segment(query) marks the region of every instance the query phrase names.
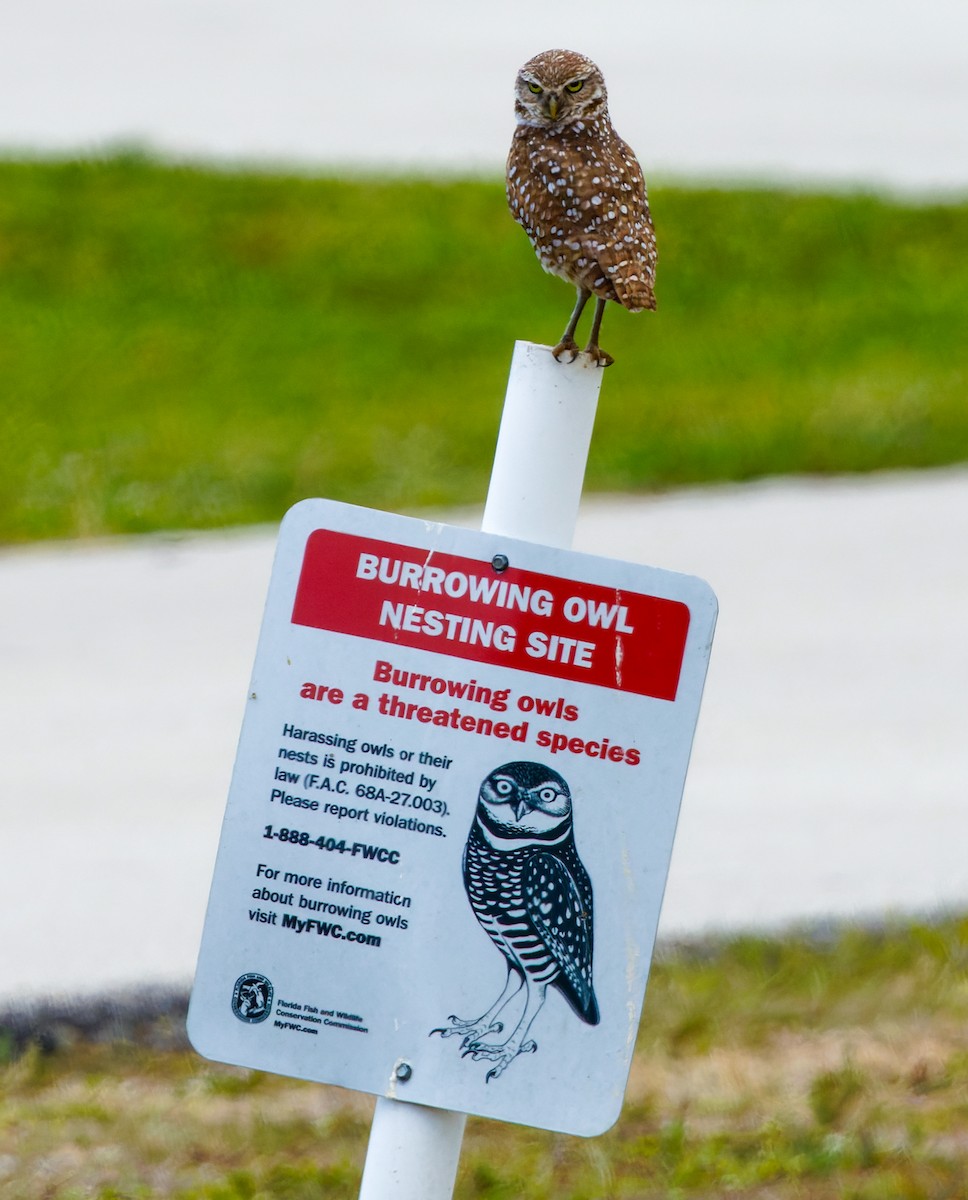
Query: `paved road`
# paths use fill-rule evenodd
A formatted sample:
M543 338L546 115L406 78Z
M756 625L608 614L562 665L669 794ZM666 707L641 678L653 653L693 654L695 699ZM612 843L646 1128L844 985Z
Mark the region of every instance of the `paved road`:
M515 70L531 55L552 45L572 46L599 60L609 80L613 118L646 165L647 174L786 177L915 188L968 188L968 7L963 0L776 0L627 0L600 6L590 20L588 0L558 0L553 9L506 0L468 6L440 0L393 6L382 0L232 0L85 0L35 0L6 6L0 49L0 147L36 150L88 148L137 140L176 154L334 166L428 166L436 170L500 170L512 130L511 89Z
M661 926L664 935L776 925L829 915L858 918L968 904L968 753L964 693L968 670L968 468L821 482L794 480L680 492L654 498L590 499L583 507L576 548L703 575L721 599L719 625ZM0 907L5 914L0 998L190 979L273 549L273 531L256 531L33 548L0 554L0 708L3 835L0 845Z

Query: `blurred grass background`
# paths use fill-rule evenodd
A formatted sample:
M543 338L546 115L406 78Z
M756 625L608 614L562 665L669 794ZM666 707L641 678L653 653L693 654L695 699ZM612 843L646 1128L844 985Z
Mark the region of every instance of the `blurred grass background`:
M480 1119L469 1119L455 1192L456 1200L698 1200L727 1196L756 1200L960 1200L964 1197L968 1100L968 920L950 917L930 925L909 923L771 938L749 937L664 948L654 966L625 1105L617 1124L602 1137L582 1139ZM72 1030L55 1026L20 1054L0 1040L0 1195L9 1200L355 1200L364 1160L372 1098L334 1088L206 1062L185 1048L182 1031L160 1020L140 1031L138 1041L72 1040Z
M514 339L556 342L573 303L571 289L541 272L524 235L507 214L500 181L325 178L162 165L135 153L95 161L0 161L0 542L276 521L291 503L314 494L401 511L483 501ZM665 187L651 189L660 246L659 313L634 316L609 305L602 341L618 360L606 378L585 488L594 491L637 490L794 472L844 472L933 465L968 459L968 203L912 204L860 194L818 195L769 190Z

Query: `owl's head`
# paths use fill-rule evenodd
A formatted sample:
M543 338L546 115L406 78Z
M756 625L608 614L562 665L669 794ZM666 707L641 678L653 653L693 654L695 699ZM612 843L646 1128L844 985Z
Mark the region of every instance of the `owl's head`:
M529 60L519 71L516 82L515 116L518 123L541 127L561 127L580 121L592 121L603 115L607 108L606 88L601 71L591 60L573 51L557 49L543 52Z
M568 785L558 773L540 764L532 762L512 762L497 768L482 783L479 795L479 805L487 822L493 828L520 836L546 836L560 832L562 825L571 819L572 802Z

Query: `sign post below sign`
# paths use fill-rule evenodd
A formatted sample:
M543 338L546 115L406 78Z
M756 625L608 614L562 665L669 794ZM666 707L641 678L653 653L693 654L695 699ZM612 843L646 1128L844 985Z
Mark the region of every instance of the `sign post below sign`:
M517 345L482 531L476 532L321 500L303 501L282 524L219 849L188 1021L192 1044L210 1058L369 1092L378 1096L361 1199L444 1200L453 1193L465 1112L589 1137L605 1131L621 1112L717 610L714 596L700 579L569 551L601 379L598 368L556 364L547 348Z
M519 341L515 346L481 530L567 549L572 544L603 373L583 357L568 365L555 362L549 348ZM466 1118L463 1113L406 1104L380 1096L374 1111L359 1200L449 1200L453 1192Z

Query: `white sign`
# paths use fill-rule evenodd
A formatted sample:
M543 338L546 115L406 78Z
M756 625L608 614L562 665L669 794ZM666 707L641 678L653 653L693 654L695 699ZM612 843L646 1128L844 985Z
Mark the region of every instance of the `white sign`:
M716 614L715 597L695 578L324 501L305 501L283 522L223 829L189 1016L189 1034L197 1050L214 1059L430 1105L583 1135L602 1133L619 1115L635 1040Z

